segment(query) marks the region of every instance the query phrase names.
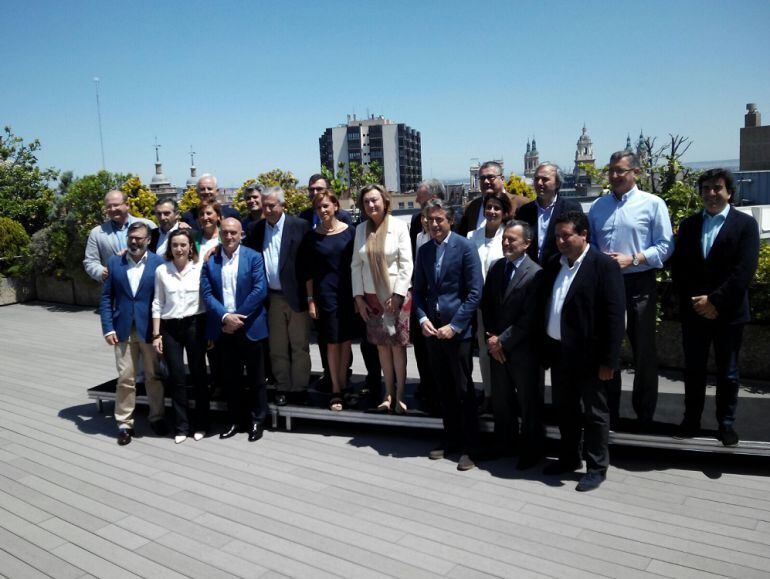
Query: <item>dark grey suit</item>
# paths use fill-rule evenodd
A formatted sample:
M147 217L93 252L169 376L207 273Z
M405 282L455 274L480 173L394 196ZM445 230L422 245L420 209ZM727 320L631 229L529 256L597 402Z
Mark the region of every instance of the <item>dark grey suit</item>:
M491 358L492 398L495 423L495 435L498 451L505 454L511 451L518 441L519 435L517 406L521 415L522 455L540 456L545 433L542 422L543 387L542 372L536 353L539 338L538 329L538 301L542 284L542 269L527 254L509 281L505 275L506 259L500 259L492 265L484 286L481 307L486 332L499 337L506 357L505 364Z

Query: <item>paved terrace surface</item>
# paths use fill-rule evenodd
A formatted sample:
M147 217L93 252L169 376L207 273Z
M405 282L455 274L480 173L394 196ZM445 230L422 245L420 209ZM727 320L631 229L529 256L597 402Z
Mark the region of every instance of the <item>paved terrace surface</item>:
M767 459L616 449L606 484L591 494L575 493L575 478L561 481L540 476L539 469L517 473L509 460L483 463L475 470L460 474L451 460L429 461L426 457L436 433L298 421L293 432L270 431L258 443L248 443L244 435L222 442L215 437L180 444L151 436L143 416L137 425L140 436L126 448L115 445L113 418L98 414L85 389L115 377L114 358L100 336L97 316L90 310L32 304L0 307L0 575L12 577L307 577L632 577L652 575L671 577L770 577L770 472Z

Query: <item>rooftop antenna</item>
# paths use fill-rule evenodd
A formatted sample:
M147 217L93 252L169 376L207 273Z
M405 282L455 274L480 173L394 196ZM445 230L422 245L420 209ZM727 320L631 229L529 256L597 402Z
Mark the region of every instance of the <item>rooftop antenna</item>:
M100 108L100 94L99 89L100 83L100 79L97 75L93 80L95 84L95 90L97 109L98 124L100 141L101 157L101 162L102 170L105 170L105 159L103 139L102 122Z

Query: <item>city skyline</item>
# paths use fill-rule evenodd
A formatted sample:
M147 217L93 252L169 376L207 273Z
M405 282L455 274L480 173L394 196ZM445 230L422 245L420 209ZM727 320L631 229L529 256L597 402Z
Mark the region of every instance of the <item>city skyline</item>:
M584 122L593 141L598 166L605 163L611 152L625 147L627 133L635 144L640 130L664 143L669 133L685 135L694 142L685 160L697 162L738 158L739 135L746 103L756 102L760 111L770 114L770 79L766 73L770 43L762 27L770 15L769 2L649 2L633 9L594 1L579 5L491 3L485 13L459 2L323 3L286 2L279 7L269 3L103 3L97 8L87 2L59 3L43 1L5 6L5 19L18 38L35 38L30 42L7 43L1 69L7 82L0 94L1 121L26 140L41 139L40 164L83 175L102 168L93 77L99 77L106 169L138 174L146 184L153 178L156 136L165 175L178 187L189 177L189 150L195 148L198 174L215 173L226 188L274 168L292 171L302 182L319 169L318 136L325 128L345 123L347 114L382 115L413 127L422 134L422 176L453 180L467 178L471 159L503 158L507 172L522 173L527 139L536 138L541 161L551 160L571 171L577 139Z

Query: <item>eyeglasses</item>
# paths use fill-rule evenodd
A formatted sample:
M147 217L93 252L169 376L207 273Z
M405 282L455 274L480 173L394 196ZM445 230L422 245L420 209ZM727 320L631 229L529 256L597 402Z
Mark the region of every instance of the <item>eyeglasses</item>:
M632 168L627 169L613 168L609 168L607 172L608 172L608 176L613 174L621 176L633 171L635 170Z
M503 177L500 175L480 175L479 178L480 181L493 181L498 178Z
M127 241L131 242L140 243L144 241L147 237L145 236L137 237L139 236L129 236Z
M699 190L703 193L707 193L711 191L712 191L716 193L720 193L725 187L722 185L702 185Z

